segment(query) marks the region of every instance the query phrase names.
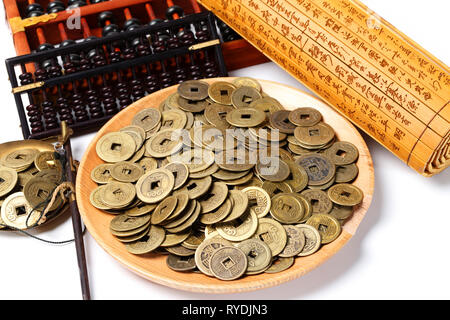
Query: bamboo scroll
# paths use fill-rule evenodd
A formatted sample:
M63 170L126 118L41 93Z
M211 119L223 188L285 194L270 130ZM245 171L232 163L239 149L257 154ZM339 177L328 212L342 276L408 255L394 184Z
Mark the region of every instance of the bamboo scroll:
M357 0L198 0L201 4L213 12L248 41L372 137L411 167L424 176L431 176L445 169L450 163L450 73L448 67Z

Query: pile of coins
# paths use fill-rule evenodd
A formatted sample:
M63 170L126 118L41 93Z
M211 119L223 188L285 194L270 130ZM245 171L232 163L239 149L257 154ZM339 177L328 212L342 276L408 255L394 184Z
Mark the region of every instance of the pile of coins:
M0 229L8 228L24 230L33 227L37 224L41 224L60 211L64 203L63 199L59 196L48 210L47 216L42 216L42 213L46 207L54 191L62 180L63 174L62 164L56 156L54 152L48 151L41 152L33 148L22 148L9 152L0 158L0 200L1 204Z
M152 252L167 254L167 267L177 271L198 271L222 280L233 280L245 275L280 272L292 266L295 258L313 254L323 245L333 241L341 234L341 225L352 215L354 207L363 201L363 191L350 183L358 176L358 149L349 142L337 141L333 128L322 121L322 115L315 109L302 107L289 112L275 99L262 92L260 84L252 78L236 78L233 82L217 81L211 84L201 81L186 81L157 108L144 109L135 115L131 124L117 132L107 133L98 140L96 147L97 154L104 162L92 170L91 177L99 186L91 192L90 200L94 207L116 215L110 223L110 231L132 254L146 254Z

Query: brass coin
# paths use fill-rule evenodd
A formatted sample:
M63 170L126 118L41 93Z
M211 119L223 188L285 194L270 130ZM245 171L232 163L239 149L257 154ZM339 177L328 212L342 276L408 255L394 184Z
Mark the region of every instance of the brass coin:
M299 223L305 223L313 213L313 209L311 204L309 200L303 196L297 193L293 193L294 196L302 202L305 213L304 213L303 217Z
M187 122L187 117L186 113L182 111L177 109L173 109L173 110L164 111L162 114L162 118L161 122L162 124L160 130L171 129L173 130L178 129L183 129L185 126Z
M235 172L238 171L247 171L255 166L254 156L255 156L244 150L228 150L226 151L222 151L215 154L215 160L218 166L222 169Z
M264 159L259 159L257 163L255 168L260 177L266 180L274 182L278 182L285 181L289 177L290 173L290 169L288 165L282 160L278 158L273 157L269 157Z
M272 141L277 142L286 139L287 135L283 133L278 130L275 130L271 128L267 127L263 127L261 128L249 128L248 132L255 137L260 139L260 141L265 141L267 142Z
M208 90L208 94L209 96L214 102L225 105L231 105L231 96L233 92L236 88L232 83L223 81L217 81L210 85Z
M62 171L52 170L46 170L40 171L36 168L32 166L31 167L24 171L18 173L18 178L17 185L23 188L26 183L32 178L36 176L38 176L42 178L47 178L56 183L60 183L62 179ZM3 167L1 168L5 168L7 167Z
M136 126L131 126L120 129L119 132L125 133L131 136L135 142L136 148L136 150L140 150L143 145L145 138L145 132L143 128Z
M316 185L314 186L310 185L309 188L312 189L326 190L332 186L333 184L334 186L335 181L335 177L333 177L330 181L322 185Z
M239 87L245 86L248 87L252 87L256 89L259 93L261 91L261 87L260 83L256 80L252 78L248 77L239 77L235 79L231 82L238 88Z
M220 280L224 280L228 281L237 279L243 275L247 269L247 258L243 251L233 246L225 246L215 250L210 259L210 270L213 275Z
M145 174L140 178L136 184L137 195L139 199L145 203L156 203L160 201L166 197L173 190L175 179L173 175L169 170L160 168L159 169L155 169Z
M34 177L27 182L23 189L24 194L26 199L32 207L38 209L43 210L46 205L47 201L49 201L52 196L53 192L57 187L57 184L51 181L41 178ZM59 194L58 194L53 205L49 208L49 212L55 210L63 204L63 200Z
M219 129L226 129L230 127L230 124L226 121L226 117L229 112L230 112L235 109L234 108L230 106L226 105L222 105L214 104L205 109L204 115L207 121L214 126Z
M214 153L212 151L198 148L192 149L185 149L180 151L180 152L170 156L169 159L170 162L178 162L186 164L189 170L189 173L196 173L204 170L210 167L214 163L215 159Z
M328 190L328 196L330 200L336 204L346 206L355 206L361 203L363 200L364 195L361 189L351 184L337 184L333 186Z
M213 182L211 186L207 192L200 199L199 197L199 202L202 208L202 213L205 214L215 210L224 203L228 195L228 188L226 184L222 182Z
M179 191L188 193L190 199L196 199L205 194L209 189L212 183L212 178L208 175L207 177L199 179L189 179L186 184L183 188L178 190Z
M229 186L235 186L245 184L250 181L253 177L253 172L250 171L248 174L240 178L233 180L227 180L223 182Z
M205 99L208 97L208 92L209 84L203 81L193 80L187 80L189 81L185 81L178 86L177 91L180 96L186 99L193 100L197 101Z
M224 238L230 241L242 241L248 239L253 236L256 231L258 227L258 219L254 211L248 211L247 213L237 219L230 222L221 223L217 224L216 229L219 234Z
M3 156L0 160L0 165L16 170L18 172L24 171L33 163L36 156L39 151L35 149L28 148L26 149L22 149L13 151Z
M176 109L179 109L178 100L179 96L178 92L175 92L168 96L168 97L165 101L166 109L164 109L164 111Z
M315 228L309 225L305 224L300 224L295 226L300 229L303 233L305 237L305 244L302 250L298 255L299 256L307 256L312 254L319 250L319 249L321 245L321 236L318 230Z
M33 212L33 208L26 199L23 192L17 192L8 196L4 201L1 207L1 219L5 225L14 228L24 230L35 225L38 221L40 217L41 212L34 210Z
M123 232L137 229L149 223L152 216L148 215L147 215L139 217L131 217L125 214L121 214L112 219L110 223L110 229L117 232Z
M305 245L305 236L302 230L296 226L290 225L283 225L287 235L287 243L284 249L279 255L281 257L293 257L298 255L303 249Z
M264 242L268 245L271 250L273 257L281 253L285 247L287 242L287 235L285 230L282 225L278 222L272 219L268 218L260 218L259 221L258 227L253 237L260 240Z
M232 207L232 203L230 199L226 199L226 201L219 207L213 211L209 213L203 214L200 217L200 221L202 224L209 225L217 223L222 221L230 214Z
M336 170L335 166L329 159L322 155L314 153L310 153L299 157L295 162L305 169L309 179L308 184L312 186L322 185L332 180L335 175Z
M232 92L231 98L231 102L234 107L237 108L248 108L251 103L262 98L260 91L252 87L246 86L240 86Z
M320 112L312 108L306 108L308 107L304 108L299 108L292 111L289 115L289 120L294 124L301 127L309 127L313 126L317 124L322 120L322 116Z
M142 110L135 115L132 120L131 124L143 128L145 132L148 132L153 129L160 123L161 119L161 113L158 109L152 108L149 108Z
M156 208L156 204L147 204L145 203L141 202L134 207L129 209L124 212L125 214L131 217L137 217L145 215L149 213L155 209Z
M40 171L44 170L51 169L62 171L62 165L60 161L55 157L55 152L48 151L44 151L37 154L34 160L34 164L36 168Z
M221 222L229 222L237 219L243 215L244 215L248 208L248 205L249 201L247 195L243 191L237 190L231 190L230 189L229 194L230 199L233 204L230 214Z
M135 242L125 244L127 251L134 254L145 254L150 252L158 248L162 244L165 239L165 232L163 228L156 226L152 225L149 230L147 234L143 237Z
M124 162L118 162L110 167L110 173L111 177L120 182L131 182L129 183L136 182L144 173L144 169L140 166L134 163L128 162L122 161Z
M250 180L247 182L243 184L235 186L234 188L237 190L242 190L248 187L257 187L262 188L263 183L258 177L254 176L252 176Z
M263 98L253 101L249 106L250 108L254 108L263 111L268 115L277 111L284 110L284 109L280 102L274 98L270 97L261 97Z
M140 160L139 160L138 164L144 169L144 173L147 173L153 170L158 168L158 163L156 160L156 159L149 157L145 157Z
M303 217L305 212L301 200L297 199L293 194L287 193L282 193L274 196L271 200L271 204L270 213L273 218L282 223L286 224L290 224L299 223Z
M177 102L181 110L189 112L198 113L204 111L208 104L206 100L196 100L186 99L180 96L179 95Z
M260 240L251 238L237 244L236 243L236 247L243 251L247 258L248 263L246 273L249 274L255 274L263 272L270 265L272 258L272 254L270 249L267 244Z
M324 154L337 166L348 165L355 162L358 158L359 154L358 150L352 143L341 141L339 141L334 143L331 147L326 150Z
M210 125L204 125L200 126L194 127L190 130L189 135L191 140L197 147L201 148L205 148L209 150L223 150L227 148L234 148L235 144L234 139L231 137L232 140L227 140L226 132L215 127ZM231 143L228 145L226 144Z
M304 155L312 152L312 151L302 147L303 146L295 145L289 142L288 145L289 150L293 153L297 155Z
M251 127L255 127L263 123L265 120L266 114L262 111L257 109L245 107L246 108L242 107L231 111L226 115L226 119L228 123L236 127L244 127L246 128Z
M13 190L16 185L18 181L18 176L17 172L13 169L5 167L0 167L0 197L2 197L8 194Z
M167 231L168 230L175 228L185 223L194 213L197 208L197 204L198 204L196 200L189 200L187 194L178 194L174 195L178 198L178 202L177 206L171 216L166 221L162 223ZM173 219L172 216L176 216ZM187 197L187 201L186 202L186 197ZM176 231L173 232L176 233Z
M251 212L254 212L257 216L259 218L265 217L269 212L271 207L271 199L269 195L263 188L259 187L248 187L242 190L247 196L248 200L248 204Z
M353 164L342 166L337 166L336 169L336 173L335 182L338 183L348 183L354 180L358 175L359 171L358 167L355 163L351 163Z
M334 139L335 133L332 127L322 122L320 122L314 126L308 127L296 127L294 133L296 139L303 145L311 146L316 147L325 145Z
M96 145L96 150L97 154L100 158L106 162L114 163L127 160L132 157L136 150L136 145L134 139L129 135L125 133L121 132L112 132L106 134L99 139Z
M131 241L131 237L135 237L138 235L140 235L135 241L142 238L147 233L149 229L151 224L149 220L148 222L141 226L140 227L129 230L123 231L119 231L113 230L110 226L110 231L114 236L119 237L120 237L126 241L123 241L128 243L134 241Z
M103 210L107 210L111 208L102 200L102 194L104 190L105 186L103 185L101 185L93 190L90 195L90 201L92 205L98 209Z
M234 171L229 171L221 169L220 169L215 172L211 175L215 178L224 181L229 180L233 180L241 178L249 173L249 171L238 171L232 172Z
M204 274L209 276L213 276L213 275L210 269L210 259L213 253L218 249L222 247L231 245L230 242L220 237L210 237L212 238L207 238L200 244L196 250L195 255L195 260L197 268Z
M156 158L163 158L171 155L177 152L183 147L182 140L179 134L176 130L166 129L157 133L147 141L145 145L147 153Z
M173 173L175 180L173 189L175 190L178 189L184 185L184 184L187 180L189 176L189 172L188 168L185 164L177 162L171 162L163 167Z
M144 226L143 231L127 236L119 236L115 235L115 236L120 242L125 243L130 243L135 242L143 238L148 233L150 226L150 224L148 224Z
M289 184L285 182L278 182L264 181L262 185L262 188L268 193L271 198L275 195L281 193L292 193L293 191L292 187Z
M172 213L175 209L176 208L178 199L174 196L170 196L161 201L155 209L151 216L151 222L153 225L160 224L166 220Z
M196 250L201 243L205 240L205 234L202 232L197 232L193 231L191 234L181 245L187 249Z
M108 205L112 209L119 209L123 208L127 206L135 199L136 195L136 190L133 184L129 183L115 182L111 182L106 184L101 194L103 202Z
M312 210L313 210L313 214L327 214L332 210L333 204L326 193L324 191L320 190L304 190L301 194L302 196L308 200L311 204Z
M194 173L190 172L189 175L190 178L198 179L199 178L203 178L207 176L213 175L215 172L219 170L219 168L217 164L214 163L207 168L201 171L195 172Z
M171 247L180 244L188 238L192 230L188 229L183 231L179 233L167 233L164 240L160 245L162 247Z
M182 272L190 271L196 269L195 259L192 255L190 256L182 256L171 254L167 256L166 262L167 266L171 269L175 271ZM166 248L170 253L169 248Z
M113 164L107 164L103 163L95 167L91 172L91 179L95 182L99 184L105 184L112 180L111 171L112 166L113 168Z
M146 131L146 138L147 140L153 136L154 134L158 132L161 126L161 122L159 122L154 128L148 131Z
M340 235L341 231L341 225L337 219L327 214L313 214L309 220L305 223L317 229L321 236L321 244L325 244L329 243L333 241Z
M187 214L188 218L182 223L175 227L171 228L167 228L167 226L165 226L167 231L171 233L176 233L183 232L188 229L196 222L199 217L201 212L201 208L199 204L194 200L195 209L191 215Z
M339 220L345 220L349 218L353 213L354 208L351 206L344 206L336 204L333 204L333 207L330 213L329 214Z
M296 126L289 121L289 115L291 111L285 110L280 110L270 114L269 121L270 125L274 128L279 130L280 132L288 134L293 134L295 129L296 129Z
M294 263L294 258L292 257L285 258L281 257L278 257L266 271L265 269L265 273L271 273L269 274L278 273L284 271L290 268Z

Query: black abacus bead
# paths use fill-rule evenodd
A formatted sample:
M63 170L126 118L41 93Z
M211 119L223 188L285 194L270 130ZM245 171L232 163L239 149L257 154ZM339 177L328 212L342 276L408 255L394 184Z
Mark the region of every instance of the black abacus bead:
M29 4L26 9L26 15L28 18L33 17L40 16L44 14L45 13L43 8L42 7L39 3L31 3L33 4Z
M60 12L65 10L65 6L63 2L58 0L54 0L50 2L47 7L47 13L55 13Z
M184 16L184 11L180 6L174 5L170 7L166 10L166 16L168 20L174 20L174 16L176 13L180 17Z
M137 27L141 26L141 21L139 19L135 18L131 18L131 19L126 20L123 26L123 30L124 29L127 31L131 31L130 27Z
M116 34L120 31L118 25L114 24L110 24L104 27L103 26L102 32L102 36L105 37L109 35Z
M107 22L112 23L114 22L115 18L113 12L109 11L104 11L99 14L97 19L98 21L99 26L103 28L104 27L105 27Z
M69 0L68 7L66 8L71 9L82 7L87 5L88 4L84 1L78 0L74 1L71 1Z

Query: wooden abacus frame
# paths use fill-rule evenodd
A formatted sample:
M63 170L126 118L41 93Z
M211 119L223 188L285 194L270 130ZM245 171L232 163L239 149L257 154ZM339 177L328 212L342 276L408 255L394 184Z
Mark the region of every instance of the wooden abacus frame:
M6 61L6 66L11 83L20 119L22 131L25 138L41 139L56 135L60 130L59 128L48 130L39 133L31 134L22 98L22 94L31 94L37 90L44 90L81 80L129 69L135 66L144 65L152 62L165 60L207 48L213 48L215 60L218 64L219 76L227 76L227 71L224 62L219 40L214 25L214 16L209 12L187 16L180 19L163 22L154 26L146 26L132 31L122 32L116 35L100 38L71 45L8 59ZM97 48L102 48L115 42L124 41L138 37L153 34L160 30L179 28L200 21L207 21L210 32L209 41L202 43L198 43L189 47L185 46L135 58L86 70L51 78L45 81L19 86L16 71L18 67L24 72L33 67L33 64L78 52L85 52ZM98 129L114 115L107 115L101 118L75 123L71 127L77 135Z
M64 22L75 13L71 10L29 18L24 17L24 8L28 4L28 0L3 0L8 21L12 30L15 49L18 56L29 54L35 50L39 44L35 33L37 28L44 28L48 34L48 39L50 43L55 44L59 43L58 39L59 38L57 24ZM93 21L98 14L104 11L117 11L134 7L139 8L149 3L155 10L157 18L161 18L166 1L156 0L111 0L95 4L89 4L79 8L80 17L87 18L90 23L94 35L101 37L101 28L93 27L95 23ZM270 60L244 39L238 39L222 43L222 49L227 69L232 70L263 63ZM207 11L195 0L177 0L175 4L182 7L187 15L204 12ZM81 38L79 32L69 31L68 33L70 38ZM42 4L47 4L50 0L38 0ZM140 13L136 9L134 13Z

